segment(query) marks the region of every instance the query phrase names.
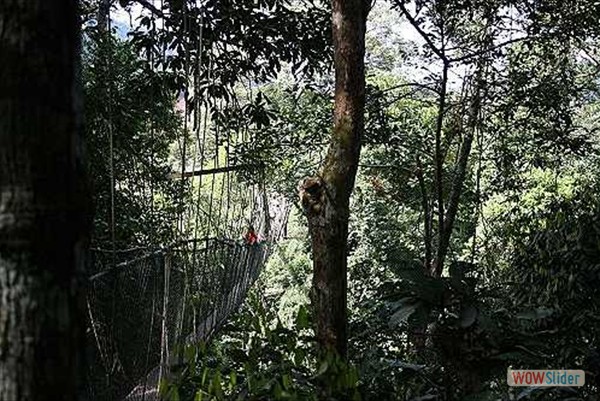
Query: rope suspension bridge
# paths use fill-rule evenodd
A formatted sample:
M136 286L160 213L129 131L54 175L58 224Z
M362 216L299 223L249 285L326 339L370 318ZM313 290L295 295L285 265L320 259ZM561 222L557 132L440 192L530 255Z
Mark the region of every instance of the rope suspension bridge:
M87 301L90 326L88 333L90 367L90 400L128 400L155 399L158 384L162 378L167 377L169 366L178 362L176 352L179 347L208 340L240 306L251 286L257 278L276 241L282 234L289 209L284 199L270 199L270 214L264 213L266 204L259 215L264 221L258 232L263 241L250 245L226 238L208 238L189 240L164 249L148 253L138 249L118 252L119 263L115 267L103 270L90 277L91 286ZM112 256L110 251L95 251L91 263L96 266L110 265Z
M183 38L193 26L199 33L196 44L186 42L185 86L179 94L179 108L183 117L181 133L176 145L178 158L172 178L180 183L178 215L174 222L178 239L168 246L159 246L155 243L129 249L118 249L116 235L119 219L115 212L115 199L119 194L119 180L115 165L115 137L119 134L112 120L113 110L110 88L106 89L107 103L104 129L111 154L106 168L110 173L110 249L92 249L88 264L89 282L87 301L88 322L87 337L87 384L84 397L91 401L138 400L159 399L157 388L162 379L169 377L170 367L181 362L181 347L209 340L241 305L285 228L290 206L284 197L268 191L261 168L235 164L234 150L251 142L247 121L223 130L212 120L216 112L222 111L223 102L210 98L201 88L211 76L210 65L202 66L202 14L193 19L183 14ZM251 245L241 240L241 233L251 225L259 240ZM149 213L153 212L157 197L150 181L149 197ZM111 80L111 54L108 49L106 75ZM155 54L148 54L149 65L156 66ZM151 124L147 135L154 138L154 129ZM107 31L111 31L109 14Z

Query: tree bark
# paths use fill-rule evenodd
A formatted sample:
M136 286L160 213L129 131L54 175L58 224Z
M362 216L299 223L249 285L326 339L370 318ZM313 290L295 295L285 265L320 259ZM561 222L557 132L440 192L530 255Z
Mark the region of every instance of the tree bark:
M84 241L88 227L86 217L87 199L82 178L82 149L80 141L78 72L79 68L79 20L76 0L53 2L46 0L0 0L0 146L0 400L14 401L29 400L76 400L83 336L84 318L78 278L82 276Z
M438 248L435 265L435 277L441 277L443 266L448 250L456 216L458 211L460 201L460 197L463 191L463 185L466 177L468 161L470 156L473 140L476 128L473 126L469 126L460 149L459 157L456 166L455 176L453 181L447 209L443 223Z
M459 209L460 199L463 189L464 182L467 174L467 169L472 147L472 143L476 132L479 128L479 115L481 111L481 94L484 84L482 77L482 66L480 61L474 78L473 93L469 108L467 119L467 128L460 149L457 161L455 167L455 175L452 184L447 207L440 230L438 247L434 265L434 273L436 277L440 277L443 271L443 267L448 251L456 217Z
M364 42L366 23L370 2L363 0L332 0L334 60L335 71L334 124L329 149L320 173L315 177L305 179L299 188L303 207L308 219L312 245L313 275L311 298L315 314L317 340L322 349L336 352L343 358L347 352L347 248L349 201L354 185L360 153L364 124L365 81L364 68Z
M429 197L421 163L419 158L417 155L416 160L417 169L416 173L420 189L423 209L424 236L423 236L425 251L424 264L424 268L427 274L431 273L432 251L432 217L429 205Z

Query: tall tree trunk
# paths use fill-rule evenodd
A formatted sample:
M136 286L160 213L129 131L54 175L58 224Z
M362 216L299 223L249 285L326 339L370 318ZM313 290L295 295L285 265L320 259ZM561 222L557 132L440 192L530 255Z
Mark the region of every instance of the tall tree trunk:
M431 271L432 253L432 240L433 236L432 231L432 216L429 204L429 197L423 171L423 167L419 158L417 155L416 160L417 169L416 173L420 189L423 212L424 233L423 237L425 252L424 263L423 263L425 271L428 275Z
M358 164L364 127L365 80L364 69L364 42L366 23L370 2L365 0L333 0L333 33L335 76L334 126L328 153L318 177L305 179L300 188L302 202L308 221L312 244L313 262L313 280L311 297L315 314L317 340L323 349L335 351L344 358L347 352L347 248L349 201L354 185Z
M475 134L479 128L479 115L481 111L481 93L484 89L485 83L483 79L483 63L479 60L472 85L472 94L468 111L466 128L455 167L455 174L453 180L447 208L445 212L442 225L440 228L438 247L434 265L434 273L436 277L441 277L443 270L443 266L448 252L456 218L457 216L464 184L467 174L469 160L471 153L472 145Z
M88 227L84 218L87 201L83 187L79 118L79 21L76 0L53 1L43 0L0 0L0 164L0 400L12 401L31 400L76 400L84 320L79 284L82 268L85 233Z

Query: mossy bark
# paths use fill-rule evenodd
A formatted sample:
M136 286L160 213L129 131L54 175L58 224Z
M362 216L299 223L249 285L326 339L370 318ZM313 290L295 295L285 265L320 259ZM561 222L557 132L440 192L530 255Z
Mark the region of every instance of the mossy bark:
M313 277L311 298L315 314L317 339L323 349L334 351L345 358L347 351L347 248L349 201L354 186L360 153L364 124L365 81L364 68L364 41L367 16L370 2L363 0L333 0L333 36L336 85L335 90L334 124L328 153L318 177L305 179L300 188L302 203L308 219L312 245L313 267Z

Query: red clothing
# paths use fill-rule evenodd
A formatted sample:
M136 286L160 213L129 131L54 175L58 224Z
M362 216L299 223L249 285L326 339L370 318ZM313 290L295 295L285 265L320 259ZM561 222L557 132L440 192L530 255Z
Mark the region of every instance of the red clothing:
M255 232L251 231L249 231L245 234L244 239L246 243L246 244L253 245L257 243L258 239L258 238Z

